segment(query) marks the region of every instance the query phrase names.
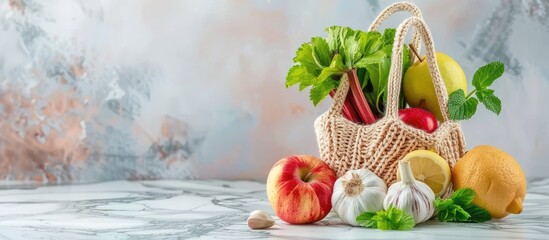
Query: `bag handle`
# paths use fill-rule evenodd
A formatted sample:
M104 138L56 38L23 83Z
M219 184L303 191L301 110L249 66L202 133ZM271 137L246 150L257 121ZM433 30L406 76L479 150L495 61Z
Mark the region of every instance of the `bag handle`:
M434 44L431 33L425 22L421 19L416 17L411 17L402 22L396 31L393 48L391 66L389 75L387 92L388 100L386 114L387 115L398 119L398 104L401 85L402 73L402 55L404 40L407 32L412 25L420 35L424 43L426 50L426 59L437 97L442 115L444 121L449 121L448 104L448 97L445 85L440 73L436 59Z
M392 4L384 9L377 17L369 27L368 31L374 31L389 17L393 14L397 12L403 11L407 11L411 13L416 17L420 19L423 19L422 13L417 6L411 3L407 2L399 2ZM415 29L412 39L411 43L418 53L420 52L420 40L421 40L419 32ZM410 57L413 64L415 56L410 54Z
M339 81L339 85L333 98L333 103L329 109L328 114L329 116L333 116L341 114L342 108L348 92L350 87L349 79L348 76L349 72L347 72L342 75Z

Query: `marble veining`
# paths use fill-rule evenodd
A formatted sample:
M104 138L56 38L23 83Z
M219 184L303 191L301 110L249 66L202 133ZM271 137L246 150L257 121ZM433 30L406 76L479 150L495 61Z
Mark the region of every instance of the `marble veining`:
M28 186L4 184L0 193L0 239L257 239L406 239L545 239L549 231L549 179L537 179L529 182L527 195L524 204L524 212L519 215L513 215L501 220L494 220L481 224L459 223L441 223L435 220L419 225L411 231L383 231L349 226L341 223L333 212L320 222L308 225L288 225L275 216L267 200L264 183L247 181L196 180L189 181L164 180L158 181L119 181L74 185ZM265 230L252 230L247 227L246 220L250 211L263 209L273 216L277 223L273 228Z

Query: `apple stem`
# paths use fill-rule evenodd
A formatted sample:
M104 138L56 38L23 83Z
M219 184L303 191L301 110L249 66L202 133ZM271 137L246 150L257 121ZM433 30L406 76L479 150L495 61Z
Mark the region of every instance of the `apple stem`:
M421 99L418 106L419 108L426 109L425 102L427 101L425 99Z
M304 182L309 182L310 178L312 175L312 174L310 171L303 179Z
M415 48L412 44L409 44L409 47L412 51L415 57L421 62L423 62L423 60L420 56L416 49Z

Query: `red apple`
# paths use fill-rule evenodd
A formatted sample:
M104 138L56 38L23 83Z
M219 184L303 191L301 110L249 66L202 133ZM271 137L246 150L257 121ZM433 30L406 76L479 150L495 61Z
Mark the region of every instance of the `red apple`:
M268 198L277 216L281 219L291 224L303 224L316 222L324 218L330 211L332 207L331 202L333 187L337 177L333 170L324 162L316 157L305 155L294 155L282 159L275 163L268 176L266 187Z
M438 123L436 117L430 112L426 110L419 108L407 108L399 110L399 118L404 122L409 125L419 129L423 130L428 133L434 132L438 128Z

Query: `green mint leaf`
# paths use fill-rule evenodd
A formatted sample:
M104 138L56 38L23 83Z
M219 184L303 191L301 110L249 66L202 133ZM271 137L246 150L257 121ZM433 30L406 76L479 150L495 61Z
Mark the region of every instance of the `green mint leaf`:
M298 83L300 83L300 91L304 89L309 86L313 85L316 81L316 77L309 73L305 66L300 65L296 65L289 69L286 79L286 88L287 88L294 85Z
M313 74L317 74L321 71L321 66L317 65L312 52L313 50L311 44L307 43L303 43L297 51L295 56L293 60L295 64L296 63L302 66L306 67L309 73Z
M320 83L324 81L334 75L338 75L342 74L347 71L349 70L343 65L341 55L337 54L336 54L332 60L330 66L323 69L318 77L317 83Z
M470 218L470 214L460 206L456 205L455 206L454 210L453 208L454 220L456 222L466 222Z
M450 115L450 120L465 120L469 119L473 116L477 109L478 101L476 98L472 98L466 99L464 91L460 89L450 94L448 102L448 108Z
M472 85L477 89L477 91L488 87L498 78L503 74L504 70L504 65L502 62L496 61L488 64L478 69L475 73L472 81Z
M464 206L471 203L474 198L475 193L474 192L472 189L468 188L463 188L456 191L452 194L450 198L452 199L455 204L462 206Z
M402 218L401 218L397 227L396 230L410 230L414 228L415 224L414 218L408 214L406 213L405 214Z
M376 214L377 215L372 217L372 220L376 222L376 225L378 229L383 230L389 230L393 228L392 223L388 221L387 220L387 214L385 211L381 211Z
M484 209L473 204L470 204L464 208L470 216L471 217L467 220L470 222L479 222L479 223L488 221L492 219L492 216Z
M391 221L388 220L386 216L382 216L378 215L379 216L376 216L372 219L376 220L378 229L383 230L391 230L396 228Z
M445 199L437 198L435 201L435 208L439 211L445 210L450 208L454 203L452 199Z
M368 227L377 228L381 230L407 230L411 229L415 226L415 222L412 216L405 212L392 206L391 206L386 210L382 210L376 213L364 213L357 217L357 222L362 226Z
M393 207L391 206L387 211L387 219L389 219L391 223L391 230L407 230L411 229L415 226L415 222L412 216L411 217L408 213L401 210Z
M470 216L459 204L462 203L468 204L468 202L472 201L472 195L474 198L474 193L470 192L470 189L460 189L453 194L450 198L444 200L439 198L435 200L435 207L437 211L437 218L442 222L462 222L467 221Z
M472 189L464 188L465 189L460 189L453 193L452 196L448 199L443 200L439 198L435 200L435 205L437 212L437 218L442 222L484 222L490 220L491 218L490 214L486 210L479 207L471 203L474 198L474 192Z
M313 37L311 40L313 57L316 63L322 67L326 67L330 64L331 60L330 51L328 44L324 38L318 37Z
M371 219L377 214L374 212L365 212L360 215L356 217L356 220L361 226L371 228L378 228L377 223L377 221Z
M324 99L329 95L330 91L336 88L337 88L339 81L337 81L331 78L328 78L320 83L320 84L315 85L310 91L310 99L313 103L315 107L316 106Z
M356 218L357 221L362 227L377 228L381 230L410 230L415 226L415 222L412 216L411 216L406 212L391 206L386 210L382 210L375 213L371 212L367 212L363 213Z
M408 214L408 213L401 210L392 206L391 206L386 210L387 214L387 222L391 223L388 230L408 230L412 229L415 225L415 222L413 217ZM378 224L379 226L379 221Z
M449 211L448 209L443 211L438 211L437 216L437 220L438 218L440 222L447 222L452 220L450 216L449 215Z
M498 97L493 94L494 90L490 89L485 89L481 90L477 90L476 95L479 101L489 110L493 112L497 115L499 115L501 111L501 101Z
M381 50L379 50L373 54L364 56L354 64L355 67L362 68L366 68L367 65L370 65L377 64L383 61L387 56L385 52Z
M460 222L467 221L468 217L469 219L469 214L460 206L454 203L452 199L447 199L443 200L439 198L439 199L435 200L435 207L437 211L437 218L442 222L456 222L454 221Z

